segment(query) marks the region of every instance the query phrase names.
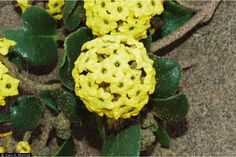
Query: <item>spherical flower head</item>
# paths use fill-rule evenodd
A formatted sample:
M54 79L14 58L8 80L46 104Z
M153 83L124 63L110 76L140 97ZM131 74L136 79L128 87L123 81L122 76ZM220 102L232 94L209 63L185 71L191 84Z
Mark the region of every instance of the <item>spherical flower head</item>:
M147 37L146 31L150 26L150 20L154 15L158 15L162 13L164 9L163 6L163 0L118 0L113 1L109 0L84 0L84 7L86 11L86 25L92 29L94 35L98 36L102 36L106 34L112 34L121 33L132 37L138 40L142 39Z
M72 75L75 82L75 87L74 89L77 96L79 96L86 106L89 111L95 112L101 116L105 115L110 118L116 119L123 118L129 118L138 115L140 111L148 101L149 97L154 91L156 82L155 77L155 71L153 67L153 60L150 59L147 54L143 44L128 36L124 35L107 35L95 39L84 44L82 47L80 56L76 60L74 69L72 71Z
M16 0L23 13L26 12L24 11L32 5L29 4L29 0Z
M65 1L63 0L49 0L48 5L48 12L55 18L53 19L59 20L63 18L63 7L65 3Z
M16 152L19 153L30 153L31 152L31 148L28 142L26 141L21 141L17 143L16 146Z
M11 47L16 45L16 42L15 41L4 38L0 38L0 54L4 56L8 54L9 50Z

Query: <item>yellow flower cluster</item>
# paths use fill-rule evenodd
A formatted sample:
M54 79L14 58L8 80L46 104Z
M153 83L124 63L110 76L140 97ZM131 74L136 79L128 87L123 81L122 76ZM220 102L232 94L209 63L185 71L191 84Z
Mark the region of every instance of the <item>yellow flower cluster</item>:
M87 18L86 25L92 29L94 35L101 36L108 34L114 34L119 33L128 35L138 40L142 39L147 37L146 31L150 26L150 20L154 15L158 15L162 13L164 9L163 6L163 0L84 0L84 7L86 11L86 16Z
M1 61L0 63L0 106L5 106L5 102L6 103L4 99L9 96L14 96L18 95L18 90L19 80L14 78L7 74L8 72L7 66L6 68L2 63Z
M16 0L23 13L24 13L26 9L30 7L32 5L30 5L28 0Z
M137 115L143 107L148 101L149 97L154 91L156 82L155 77L155 71L153 67L153 61L148 56L142 43L126 35L107 35L93 40L86 43L82 46L81 53L75 63L75 67L71 72L75 82L75 92L77 96L80 96L81 100L85 103L86 107L89 111L98 113L101 116L106 115L107 117L116 119L123 118L128 118Z
M49 0L48 5L48 12L57 20L61 20L63 17L63 7L65 3L65 1L63 0Z
M0 54L5 56L6 55L8 54L10 47L14 46L15 44L16 46L16 42L12 40L9 40L5 38L0 38Z

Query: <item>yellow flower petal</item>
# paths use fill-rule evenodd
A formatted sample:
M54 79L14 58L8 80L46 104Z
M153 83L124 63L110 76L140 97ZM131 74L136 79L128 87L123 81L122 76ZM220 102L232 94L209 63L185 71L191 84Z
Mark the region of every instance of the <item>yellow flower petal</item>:
M0 153L6 153L6 151L7 151L5 147L1 146L0 147Z
M63 0L49 0L48 5L48 12L55 18L53 19L59 20L63 18L63 7L65 3L65 1Z
M30 5L28 0L16 0L18 4L22 11L22 12L26 12L24 11L31 6L32 5Z
M0 38L0 54L5 56L6 55L8 54L9 50L11 47L16 45L16 42L15 41L4 38Z
M2 75L8 73L8 70L6 66L2 64L1 60L0 63L0 77L1 79Z
M12 135L12 131L8 131L10 132L0 133L0 138L4 138Z
M0 95L0 106L5 106L6 103L3 96Z
M21 141L17 143L16 148L16 152L19 153L30 153L31 152L31 148L28 142L24 141Z

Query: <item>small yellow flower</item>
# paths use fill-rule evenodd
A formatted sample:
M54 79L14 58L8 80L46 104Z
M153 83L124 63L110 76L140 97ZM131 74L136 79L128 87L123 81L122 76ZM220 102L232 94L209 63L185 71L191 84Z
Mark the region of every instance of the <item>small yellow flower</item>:
M6 55L8 54L9 50L11 47L16 45L16 42L12 40L9 40L5 38L0 38L0 54L5 56Z
M124 35L107 35L88 42L82 46L82 52L75 63L75 67L72 71L72 75L75 82L75 92L78 97L79 95L89 111L94 112L101 116L106 115L107 117L116 119L123 118L128 118L132 116L136 116L148 101L149 97L154 91L156 82L155 77L155 71L153 67L153 61L149 58L143 45L143 44L128 36Z
M63 0L49 0L48 5L48 12L57 20L59 20L63 18L63 7L65 3L65 1Z
M24 13L26 9L30 7L32 5L30 5L28 0L17 0L17 2L23 13Z
M16 148L16 152L19 153L30 153L31 152L31 148L28 142L26 141L21 141L17 143Z
M6 66L2 64L1 60L0 63L0 77L1 79L2 75L8 73L8 70Z
M0 95L0 106L5 106L6 104L6 103L3 96Z
M102 36L106 34L114 34L121 33L132 37L138 40L146 38L146 31L150 26L150 19L157 14L158 15L162 13L164 9L163 6L163 0L120 0L116 1L106 0L84 0L84 7L86 11L86 25L92 29L94 35L98 36ZM130 34L129 28L133 29L135 25L135 29ZM121 27L127 27L125 28L119 28Z
M18 90L19 80L14 78L7 74L4 74L0 80L0 95L3 97L11 96L15 96L18 95Z
M0 147L0 153L6 153L6 151L7 151L5 147L1 146Z
M0 138L4 138L12 135L12 131L8 131L10 132L0 133Z
M148 6L149 14L156 15L154 14L160 15L164 10L163 4L163 0L148 0Z

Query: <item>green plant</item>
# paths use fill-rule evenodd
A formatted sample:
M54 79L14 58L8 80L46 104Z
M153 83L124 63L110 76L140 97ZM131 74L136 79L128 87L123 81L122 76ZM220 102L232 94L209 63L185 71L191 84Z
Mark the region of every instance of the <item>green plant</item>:
M59 149L51 154L56 156L69 155L74 155L74 145L73 134L70 126L75 126L77 130L86 123L88 113L83 102L87 101L76 96L74 91L76 78L72 76L72 70L77 59L84 50L84 53L90 49L81 47L87 42L96 39L91 30L85 24L85 10L83 10L83 2L71 1L65 1L64 11L63 25L58 27L56 21L45 9L34 6L28 8L22 15L22 21L23 25L22 29L4 31L4 37L17 43L11 47L8 56L0 56L1 62L8 68L11 75L20 80L19 88L21 89L20 94L15 100L9 100L9 110L3 114L0 114L0 124L5 123L9 123L15 128L20 130L34 132L41 124L46 126L45 119L49 116L51 126L46 129L47 136L42 138L39 149L46 146L50 130L55 127L57 133L56 137L63 141ZM145 108L140 112L144 105L137 112L135 117L130 118L131 115L122 117L130 119L123 119L118 116L99 117L95 112L93 114L95 118L96 126L103 144L102 151L102 155L115 156L139 156L141 151L141 144L144 151L146 147L145 137L142 130L146 130L152 137L153 142L157 139L161 145L168 147L170 139L162 123L170 121L177 121L185 118L189 109L189 105L185 94L176 92L178 87L181 76L181 68L179 64L172 59L158 56L149 50L152 40L164 37L181 26L192 16L192 11L172 1L168 1L163 3L165 10L163 14L154 17L152 21L161 23L160 27L155 27L154 25L150 28L146 38L142 40L143 43L136 44L141 47L145 57L150 58L150 65L153 65L153 78L156 72L155 80L150 87L155 85L155 92L149 92L148 104L146 101ZM58 66L57 77L54 79L50 78L46 80L29 79L25 77L21 71L25 70L26 65L39 75L47 72L54 68L58 55L60 60ZM151 29L155 29L162 32L151 34ZM127 46L129 41L120 41L123 45ZM63 48L63 55L58 54L58 50ZM57 43L58 40L63 40L63 46ZM40 151L32 150L36 155ZM108 116L111 112L106 112ZM29 138L25 137L26 141ZM149 143L148 146L153 143Z

